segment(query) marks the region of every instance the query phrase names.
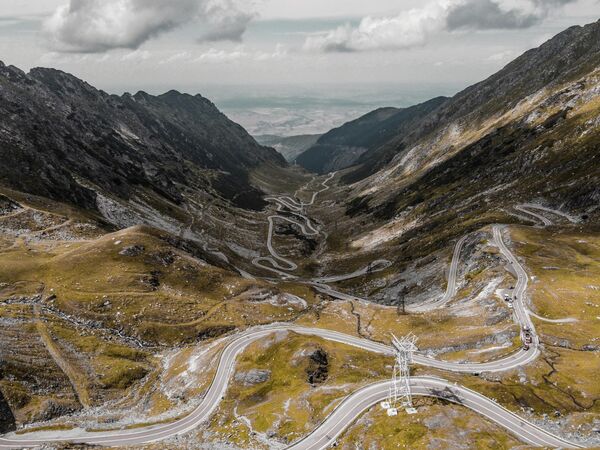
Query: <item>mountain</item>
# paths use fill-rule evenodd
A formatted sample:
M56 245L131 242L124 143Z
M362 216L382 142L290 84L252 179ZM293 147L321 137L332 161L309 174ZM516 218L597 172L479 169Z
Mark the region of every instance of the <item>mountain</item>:
M388 164L398 162L403 156L414 167L445 159L459 151L464 144L473 142L524 112L529 106L526 102L534 102L542 96L548 96L555 86L579 79L598 66L598 53L600 45L600 24L596 22L583 27L577 26L567 29L539 47L526 52L491 77L464 90L431 111L403 133L398 133L382 145L363 154L357 163L361 166L345 177L346 182L354 182L374 174Z
M324 420L323 388L334 394L325 401L334 403L369 382L379 382L390 375L389 358L347 348L344 344L295 332L297 325L347 333L380 342L410 330L419 338L419 352L447 361L487 361L522 354L518 336L523 325L503 299L511 284L519 303L535 314L537 362L494 375L475 372L453 375L452 383L463 382L509 409L524 410L541 425L589 447L597 444L597 304L600 249L600 22L570 29L517 59L493 76L448 99L440 98L406 109L384 108L320 137L326 158L314 166L321 172L353 164L337 175L314 177L289 166L274 150L262 146L202 97L177 93L110 96L63 72L37 68L27 74L13 67L0 67L0 431L46 431L73 436L81 430L102 432L169 422L194 411L210 383L226 337L235 351L253 335L234 333L250 328L262 335L269 323L293 327L249 346L227 373L228 391L211 398L226 400L206 427L178 436L174 445L184 448L233 442L242 449L296 441ZM542 226L518 206L535 203L554 223ZM517 447L492 428L485 442L475 432L471 441ZM367 442L368 429L353 428L339 443ZM405 429L392 423L375 429L378 440ZM458 430L445 440L465 439L464 419L444 427ZM407 448L425 448L427 432L421 440L408 436ZM419 409L421 422L445 403ZM263 192L272 194L271 207L263 209ZM368 447L382 448L381 439ZM361 149L358 157L346 148Z
M392 138L410 128L413 123L441 105L447 99L443 97L438 97L422 104L402 109L388 107L378 109L328 132L319 139L316 144L308 149L301 155L297 159L298 164L313 172L322 173L343 169L356 163L364 153L375 149Z
M265 251L267 224L262 193L298 188L311 180L301 172L289 168L282 156L272 149L259 145L243 128L229 120L207 99L171 91L157 97L143 92L121 96L109 95L68 74L50 69L33 69L29 73L1 64L0 77L0 434L11 431L23 425L52 419L131 399L125 409L130 417L134 408L153 408L130 394L159 378L163 366L157 352L210 339L241 328L292 319L306 304L303 299L297 312L278 287L247 274L260 272L251 262Z
M534 203L571 214L590 227L597 227L600 211L597 206L600 201L600 22L569 28L537 48L527 52L490 77L447 100L383 144L364 153L341 177L344 186L337 189L336 196L344 199L344 211L327 213L336 216L336 242L348 243L346 258L360 260L362 252L378 252L382 255L400 255L405 264L434 255L460 237L494 223L511 223L516 220L514 207L522 203ZM383 301L385 292L376 296Z
M356 166L343 179L349 183L367 178L406 155L412 166L424 165L447 158L459 150L466 138L470 143L503 123L502 117L517 107L522 108L525 101L546 87L577 79L598 65L599 26L597 22L583 27L576 26L569 28L538 48L530 50L487 79L468 88L449 99L437 98L423 104L401 110L386 108L374 111L327 133L313 146L298 158L298 163L309 170L321 173Z
M262 193L249 183L249 172L265 164L284 166L285 160L272 149L260 146L242 127L232 122L208 100L199 95L193 96L172 91L156 97L143 92L121 96L109 95L70 75L57 70L40 68L33 69L27 74L17 68L0 63L0 157L4 163L0 167L0 184L18 190L70 203L88 209L98 209L95 189L128 201L136 190L148 190L169 201L180 204L185 186L211 191L240 207L257 209L263 206Z
M267 135L254 136L255 138L260 144L274 148L280 153L281 153L288 162L293 162L296 158L299 155L315 144L322 135L302 135L283 137L285 136Z

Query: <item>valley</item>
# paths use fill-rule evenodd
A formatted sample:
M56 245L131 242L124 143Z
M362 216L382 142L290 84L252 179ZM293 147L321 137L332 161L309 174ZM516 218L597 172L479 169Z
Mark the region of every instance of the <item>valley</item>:
M317 328L301 326L308 319L304 313L288 325L268 325L250 329L232 337L218 340L221 349L216 372L209 374L213 382L208 384L201 403L189 414L166 425L155 425L129 431L79 431L75 428L68 432L71 440L110 446L140 444L183 434L206 422L225 397L232 374L236 371L236 361L254 341L263 340L273 335L311 336L382 355L388 359L394 350L373 337L374 327L384 337L393 331L398 332L397 324L392 330L384 328L386 323L369 325L369 340L362 336L359 323L359 336L332 330L327 323L316 322ZM383 260L375 261L351 274L304 280L290 273L299 270L294 262L279 255L273 244L274 221L287 220L294 224L306 237L321 233L304 211L316 204L319 195L328 191L335 174L330 174L321 181L320 189L306 195L311 200L303 201L290 196L266 198L276 204L277 212L294 211L294 217L305 223L298 222L285 216L267 216L268 226L266 246L272 256L251 261L257 268L273 272L283 280L293 279L335 299L332 305L349 302L355 311L357 302L363 310L358 316L370 313L370 304L364 299L338 291L325 283L336 283L377 273L388 268L391 262ZM465 373L468 377L475 373L502 373L528 365L540 357L540 342L525 301L529 276L521 264L504 244L502 226L492 226L489 243L499 250L511 272L516 273L513 314L521 334L520 340L524 343L523 330L529 330L533 335L532 348L514 350L487 362L480 361L467 363L468 357L463 353L458 362L434 359L424 347L414 357L414 362L424 367L444 372ZM562 439L491 401L485 396L442 379L417 376L411 381L414 396L432 396L458 403L484 415L524 441L536 445L577 447L574 443ZM290 448L324 448L335 442L340 434L366 410L386 399L389 393L390 381L382 381L356 391L335 409L320 426L309 435L296 443ZM465 242L464 238L457 241L451 260L446 291L438 300L414 312L418 314L434 311L454 300L462 250ZM36 438L28 438L29 434L19 435L14 440L3 438L0 443L5 448L34 445L54 440L55 431L36 431ZM552 214L563 219L571 216L531 205L517 205L516 211L534 214L543 227L555 224L543 214ZM305 312L309 304L296 296L297 301L269 301L271 305L288 306L288 310L299 308ZM49 348L50 354L75 387L74 377L60 360L56 351ZM149 248L135 240L135 245L116 241L127 249ZM272 316L267 322L285 321L285 313L280 316ZM74 388L83 407L90 407L82 401L81 389ZM397 315L394 307L387 307L387 315ZM33 307L37 318L41 308L33 301ZM203 344L193 352L200 351L207 344ZM47 347L48 333L44 332ZM419 326L410 328L418 332ZM23 305L11 302L11 306Z
M223 448L227 449L426 448L494 448L591 448L600 446L600 388L597 380L600 348L600 22L570 28L513 61L496 74L452 97L441 97L407 108L382 108L324 134L288 140L285 157L256 140L203 97L173 92L110 95L67 73L52 69L23 70L0 62L0 448ZM399 350L397 338L413 339L416 349Z

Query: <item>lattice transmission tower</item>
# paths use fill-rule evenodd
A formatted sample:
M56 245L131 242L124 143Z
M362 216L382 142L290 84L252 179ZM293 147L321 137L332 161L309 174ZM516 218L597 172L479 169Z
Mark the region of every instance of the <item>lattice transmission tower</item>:
M392 382L390 386L388 399L380 405L387 410L388 415L393 416L397 415L399 408L404 408L408 414L413 414L417 411L413 408L410 381L410 365L413 360L412 356L417 349L416 343L418 338L411 333L400 339L392 334L392 342L395 352L395 363L393 371Z

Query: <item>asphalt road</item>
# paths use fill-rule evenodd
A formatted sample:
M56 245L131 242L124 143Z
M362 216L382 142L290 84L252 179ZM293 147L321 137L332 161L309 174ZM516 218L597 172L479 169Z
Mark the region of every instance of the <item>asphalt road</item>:
M552 221L546 217L533 211L528 207L524 205L518 205L513 208L518 211L534 217L536 219L543 225L541 226L549 226L554 225Z
M509 251L504 242L502 236L502 226L497 225L493 227L493 235L495 243L504 257L505 257L516 274L517 278L513 295L513 311L517 322L521 328L521 340L525 343L525 330L529 330L532 337L531 352L535 352L539 353L539 339L537 335L532 321L528 313L527 305L525 303L526 299L525 295L528 284L528 276L525 270L514 255Z
M484 396L464 387L456 385L446 380L429 377L412 377L411 382L411 390L413 395L441 398L451 402L463 405L484 416L507 430L525 443L536 446L568 448L581 448L581 447L548 432L531 423L511 412ZM354 422L363 412L383 401L388 397L391 382L387 381L369 385L355 392L346 398L327 418L322 424L309 435L293 444L288 450L321 450L330 447L343 432L349 424Z
M285 216L279 215L272 215L268 217L269 227L268 226L267 248L271 256L255 258L252 262L254 266L275 273L285 279L297 279L295 275L286 273L297 269L297 264L290 260L278 254L273 245L274 223L275 220L282 220L297 225L305 236L314 236L319 234L319 229L318 231L307 216L303 213L305 207L313 205L316 199L319 194L326 191L331 188L326 184L336 175L333 172L322 184L323 188L313 193L310 202L300 202L288 196L270 197L266 199L278 203L278 211L281 211L284 207L289 209L306 223L302 223ZM264 265L265 262L270 265Z
M456 295L457 289L457 283L458 267L461 252L468 235L465 235L457 241L454 250L448 273L447 287L445 293L440 299L429 302L424 302L420 305L408 308L410 312L423 312L442 307L452 299Z
M540 211L552 214L552 215L561 217L567 220L572 223L579 223L580 219L564 212L541 205L530 203L520 204L513 208L518 211L526 214L535 218L540 222L542 226L550 226L554 224L554 222L546 216L535 211Z
M191 431L210 417L224 396L235 367L236 359L250 343L279 331L293 331L297 333L316 336L370 351L393 356L393 349L387 345L334 331L324 329L300 327L288 324L278 324L248 330L232 337L230 342L222 352L214 379L199 406L187 416L172 423L137 429L95 433L77 430L67 432L59 438L48 435L33 439L23 435L11 435L0 438L0 449L34 447L47 443L65 441L106 446L125 446L155 442ZM579 447L532 424L480 394L442 379L427 377L416 377L411 380L413 395L439 397L465 406L481 414L509 431L524 442L534 445L569 448ZM529 329L534 341L528 351L520 350L504 358L486 363L459 363L442 361L416 353L413 359L417 364L454 372L501 372L530 363L539 356L539 341L524 302L528 279L527 273L505 244L502 237L502 225L493 226L493 237L495 243L517 276L514 292L513 308L515 319L521 327L523 340L525 329ZM348 396L321 425L309 435L292 445L290 449L324 449L333 444L338 436L362 413L374 405L386 399L391 382L380 382L365 387ZM448 287L440 305L455 296L458 261L465 237L456 244L449 273ZM295 264L279 256L271 247L272 226L270 222L269 249L273 257L291 266ZM322 282L348 278L321 278L322 283L312 283L316 288L327 292L332 290ZM372 263L379 270L383 270L388 262L383 260ZM365 273L362 269L350 275L360 276ZM310 204L314 203L317 194L325 189L313 194ZM296 208L306 204L294 203ZM282 270L291 270L279 265L274 261ZM305 231L301 224L297 223Z
M224 396L234 369L236 359L250 343L279 331L293 331L300 334L311 335L378 353L393 355L393 351L390 346L334 331L324 329L300 327L285 324L262 327L244 332L234 337L222 352L214 379L201 403L191 414L173 423L133 430L117 430L112 432L92 433L83 431L60 438L49 437L29 438L25 435L12 435L0 439L0 449L38 446L44 443L68 441L72 442L108 446L126 446L154 442L191 431L209 418ZM293 448L324 448L316 445L328 445L365 410L386 397L388 390L389 382L373 385L377 393L366 399L361 390L353 394L344 402L347 414L329 416L325 422L302 443L295 444ZM510 428L518 416L510 415L501 407L485 397L471 391L470 397L476 395L478 399L485 407L478 406L465 400L462 404L484 414L491 420L508 429L526 442L531 438L528 433ZM520 365L521 358L510 357L492 363L466 365L449 362L438 361L415 355L414 362L457 372L471 371L473 366L480 372L486 367L491 371L500 371ZM448 389L458 389L467 390L442 379L435 379L438 384L433 387L443 387L439 396L448 395ZM415 384L414 395L434 395L431 389L427 392L419 390L419 385ZM539 429L537 434L544 435L546 439L555 439L551 434ZM323 444L322 436L330 436L329 444ZM493 414L485 414L491 407ZM333 420L344 416L346 420ZM332 433L327 428L331 426Z

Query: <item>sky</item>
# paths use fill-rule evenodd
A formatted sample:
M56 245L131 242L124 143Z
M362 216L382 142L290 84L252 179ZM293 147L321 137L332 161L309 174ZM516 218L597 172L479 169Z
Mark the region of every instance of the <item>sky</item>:
M449 95L492 74L528 49L537 46L569 26L586 24L600 19L600 0L1 0L0 5L0 60L26 70L37 66L54 67L71 73L110 93L142 90L158 93L171 89L206 95L254 133L272 133L320 132L348 118L377 106L404 106L442 94Z

